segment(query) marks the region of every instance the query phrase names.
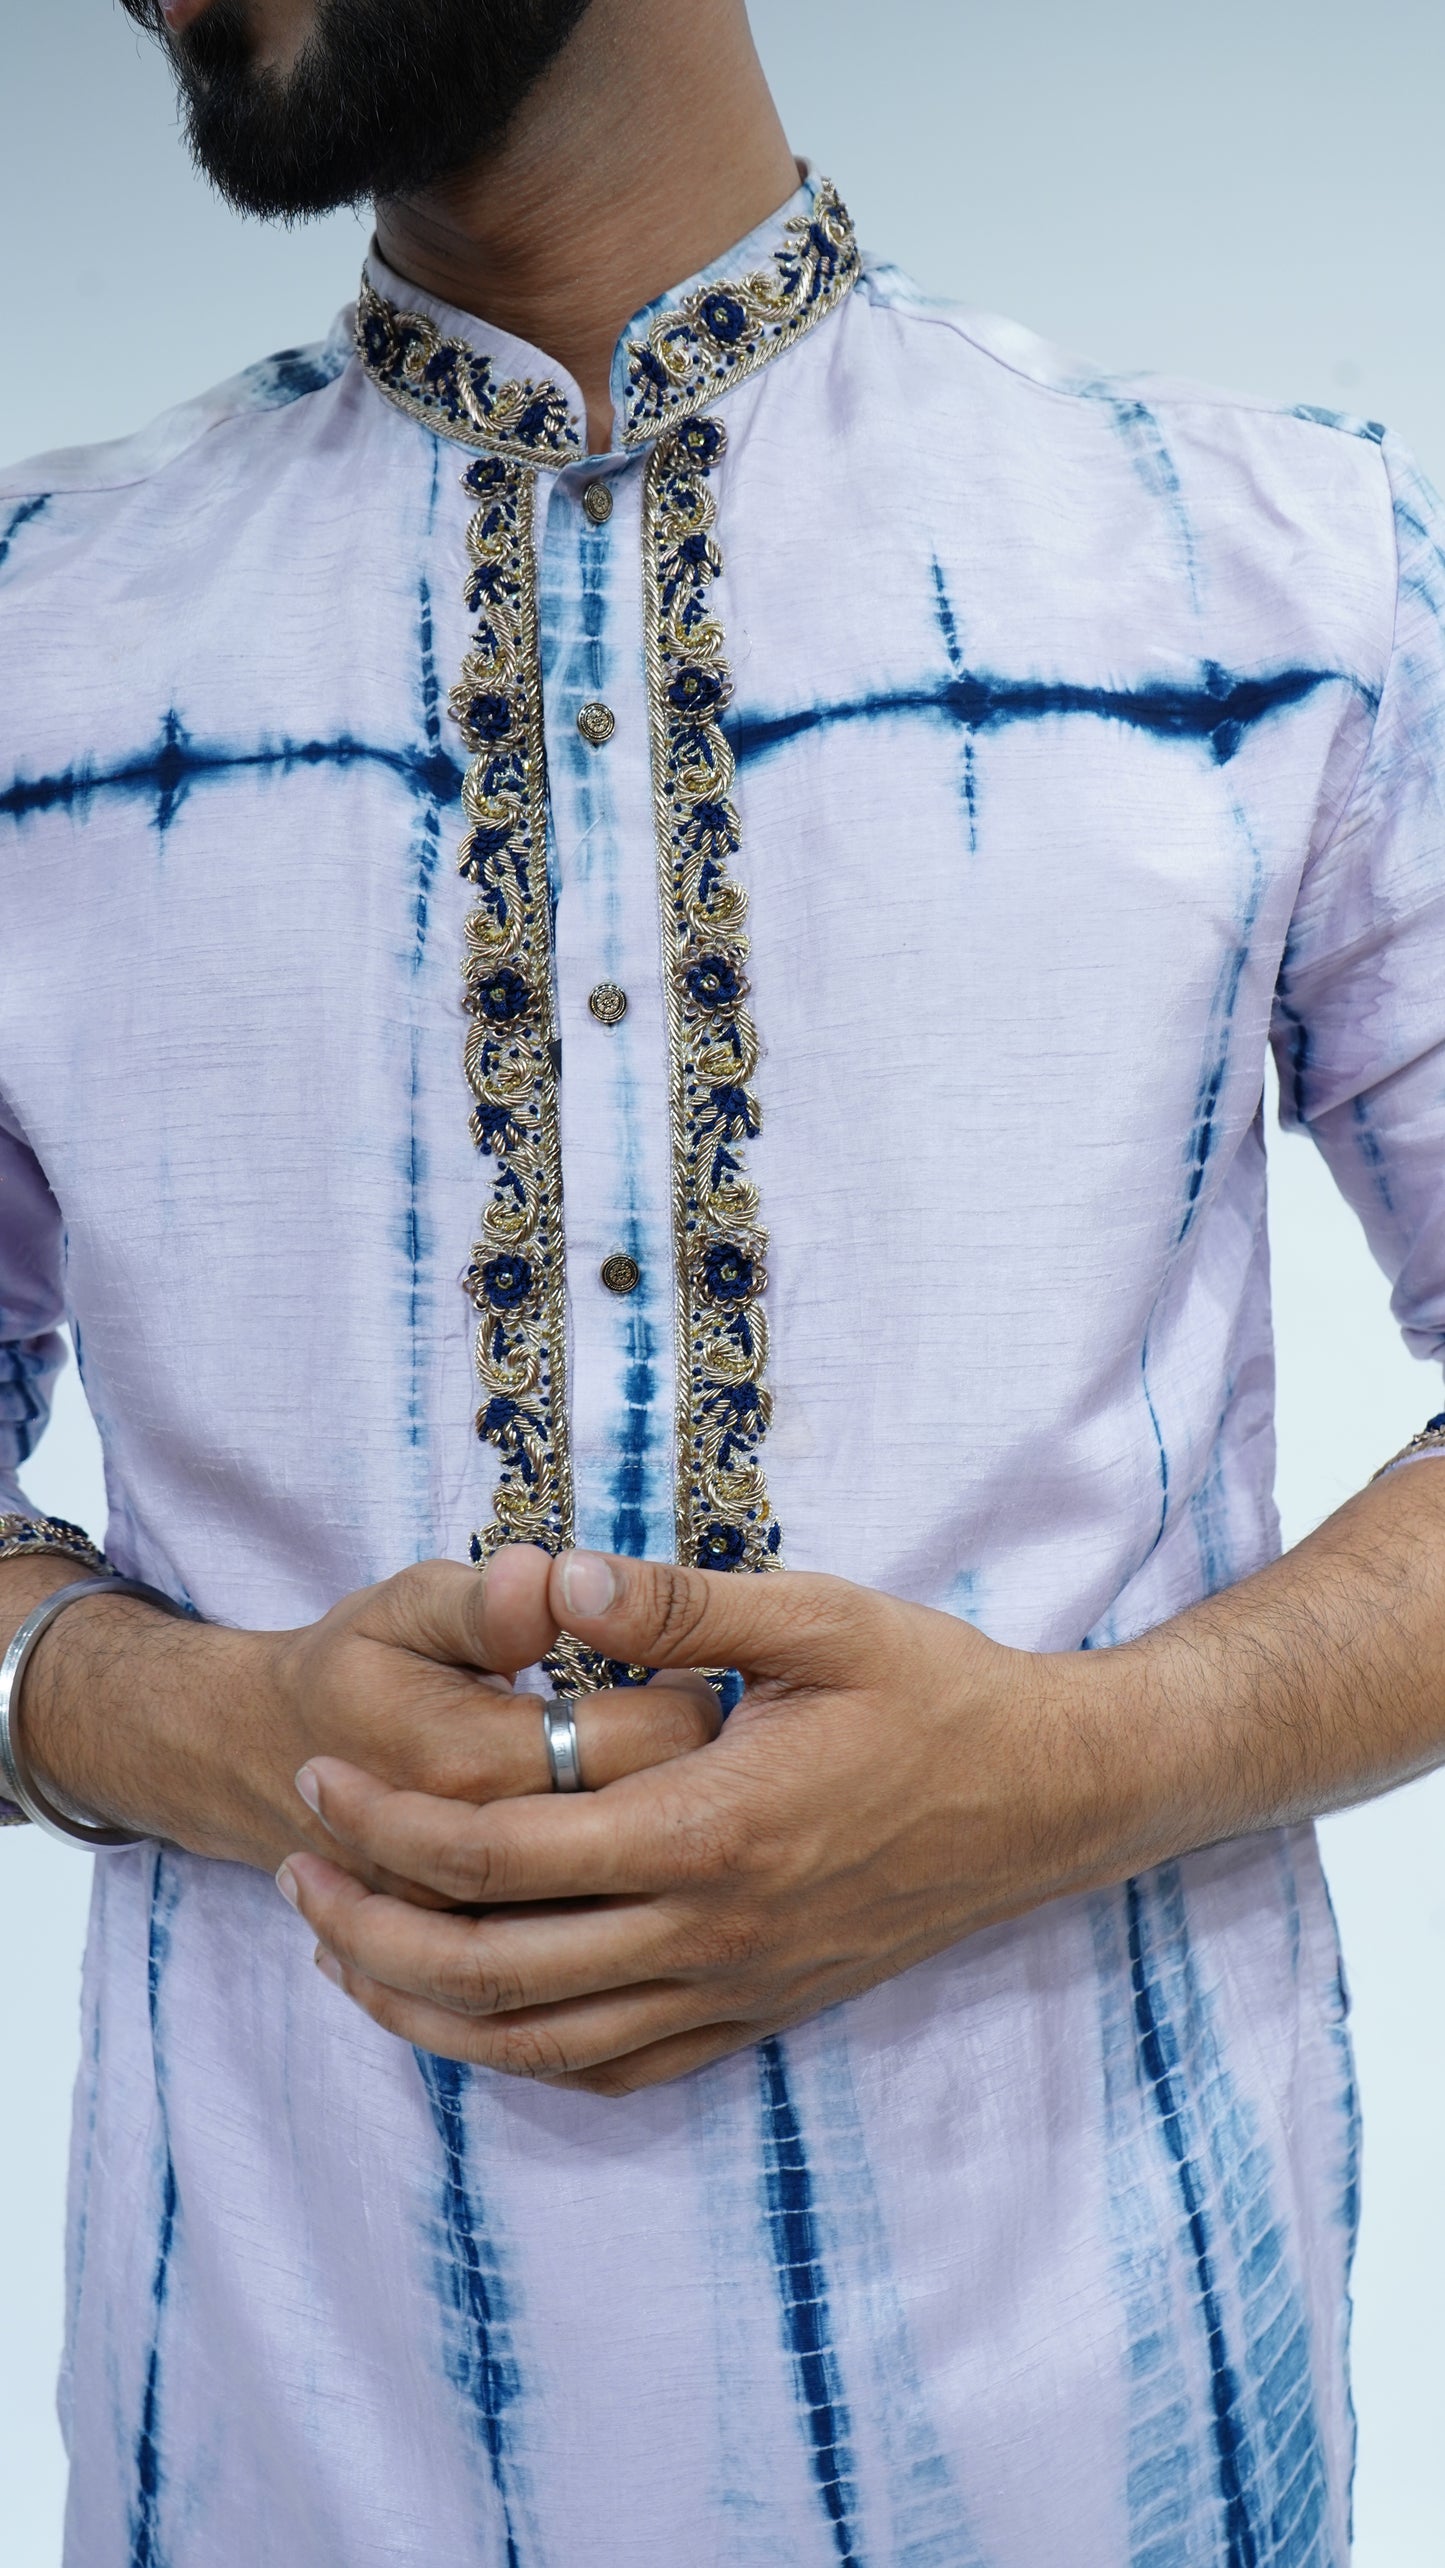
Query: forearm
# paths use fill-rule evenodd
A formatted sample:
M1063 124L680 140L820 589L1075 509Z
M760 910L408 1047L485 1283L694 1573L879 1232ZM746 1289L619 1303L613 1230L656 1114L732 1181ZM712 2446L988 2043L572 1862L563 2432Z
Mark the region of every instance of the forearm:
M78 1810L143 1834L185 1837L194 1831L197 1808L215 1784L201 1769L209 1718L224 1703L233 1720L244 1711L249 1660L247 1636L168 1616L141 1599L101 1593L69 1606L42 1636L26 1667L15 1717L28 1768L43 1790ZM84 1563L55 1552L39 1552L0 1562L0 1650L46 1596L93 1575Z
M1095 1824L1114 1840L1109 1869L1139 1869L1197 1846L1309 1818L1409 1780L1445 1759L1445 1463L1431 1459L1405 1467L1363 1491L1284 1558L1131 1644L1088 1660L1082 1738L1103 1782Z

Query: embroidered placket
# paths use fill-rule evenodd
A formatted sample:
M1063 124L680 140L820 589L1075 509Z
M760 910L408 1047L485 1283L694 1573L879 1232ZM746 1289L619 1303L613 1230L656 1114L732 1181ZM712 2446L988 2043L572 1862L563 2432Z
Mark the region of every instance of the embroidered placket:
M772 1410L764 1379L768 1337L760 1299L767 1282L757 1189L746 1174L744 1146L762 1127L753 1086L759 1040L747 1008L747 895L730 874L741 836L732 791L735 764L720 723L732 693L721 627L707 612L708 590L722 569L710 476L726 449L726 431L717 420L694 417L659 438L649 462L644 517L646 632L663 942L671 1055L671 1117L677 1357L676 1523L679 1560L721 1570L773 1567L780 1548L758 1454Z
M721 1570L770 1569L781 1553L759 1451L768 1426L765 1236L744 1152L762 1126L755 1085L759 1038L747 1008L747 897L731 870L740 846L733 759L721 722L732 693L723 633L707 602L722 566L713 475L727 448L724 423L701 412L815 326L851 291L860 267L850 219L833 189L819 181L809 212L789 219L770 266L695 290L627 342L623 444L651 447L644 504L645 644L668 1028L677 1364L675 1500L677 1559ZM357 310L357 350L377 389L420 424L476 453L462 478L469 497L467 604L477 623L450 706L468 749L460 868L478 891L465 928L464 979L472 1136L496 1172L465 1282L477 1311L478 1433L502 1458L491 1522L471 1539L478 1565L511 1540L559 1551L574 1541L575 1510L567 1404L566 1282L557 1086L557 1008L547 869L547 801L534 543L537 474L582 459L582 436L559 386L498 378L488 358L421 315L399 311L366 284ZM565 1696L638 1677L565 1638L544 1664Z

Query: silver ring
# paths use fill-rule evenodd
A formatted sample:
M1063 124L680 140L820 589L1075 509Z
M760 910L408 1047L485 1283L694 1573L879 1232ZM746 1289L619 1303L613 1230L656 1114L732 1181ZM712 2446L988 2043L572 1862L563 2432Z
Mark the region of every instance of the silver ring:
M573 1711L568 1704L554 1700L543 1705L543 1724L549 1770L554 1791L561 1793L577 1793L586 1789L582 1775L577 1727Z

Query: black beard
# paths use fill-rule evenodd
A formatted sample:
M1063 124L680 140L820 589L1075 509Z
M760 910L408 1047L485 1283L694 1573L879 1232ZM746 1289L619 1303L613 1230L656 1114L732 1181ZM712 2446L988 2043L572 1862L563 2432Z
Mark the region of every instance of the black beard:
M202 17L175 38L167 33L157 0L122 0L129 13L166 43L179 81L191 154L220 193L242 212L292 221L361 202L411 195L496 147L531 88L564 47L592 0L319 0L314 30L287 74L254 66L248 32L248 0L213 0Z

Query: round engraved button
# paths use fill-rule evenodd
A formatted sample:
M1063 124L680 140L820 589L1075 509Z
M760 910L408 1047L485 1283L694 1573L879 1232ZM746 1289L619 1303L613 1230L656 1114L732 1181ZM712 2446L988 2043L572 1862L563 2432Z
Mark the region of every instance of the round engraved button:
M614 496L610 484L605 480L596 480L589 484L584 491L582 503L585 515L594 526L604 525L611 519L614 509Z
M582 705L577 717L577 728L583 739L592 747L600 747L612 738L616 729L616 717L611 708L599 700Z
M602 982L591 991L588 1003L590 1011L601 1024L610 1028L619 1024L628 1011L628 999L626 993L617 985L611 982Z
M615 1253L607 1258L600 1270L601 1280L607 1290L619 1298L628 1297L637 1290L641 1280L641 1271L635 1260L625 1253Z

